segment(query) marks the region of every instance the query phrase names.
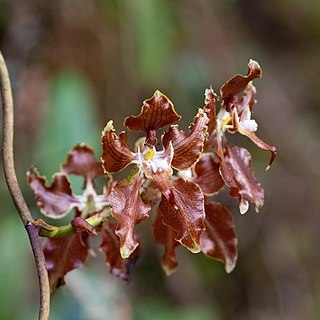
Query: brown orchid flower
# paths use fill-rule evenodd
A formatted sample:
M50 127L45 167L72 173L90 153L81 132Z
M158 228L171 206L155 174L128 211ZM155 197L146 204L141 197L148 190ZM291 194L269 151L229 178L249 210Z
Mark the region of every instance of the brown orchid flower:
M164 252L160 262L167 275L175 271L179 263L176 257L176 248L182 245L193 253L202 252L209 257L224 263L226 272L230 272L234 269L237 259L237 239L233 218L229 210L217 202L209 199L220 191L225 185L230 188L230 196L239 199L239 208L241 213L246 213L250 202L254 203L257 212L264 204L264 190L253 173L251 156L248 150L237 146L230 146L227 140L227 133L239 133L246 136L260 148L271 152L270 166L276 156L276 148L265 143L256 134L258 125L252 116L256 90L251 81L262 76L262 70L257 62L250 60L248 65L249 69L247 75L237 75L228 80L221 88L219 98L211 87L205 90L204 107L199 109L186 134L175 122L181 120L169 98L157 90L152 97L144 101L139 115L127 117L123 124L130 130L143 132L145 136L136 142L135 151L130 149L126 131L116 135L112 120L108 122L101 135L102 149L101 162L96 160L92 150L83 144L74 147L50 186L46 186L46 180L38 174L37 170L32 168L28 172L28 181L35 194L38 206L44 215L55 219L63 217L72 209L76 211L71 223L76 233L66 238L47 240L44 248L52 291L64 282L64 275L69 271L82 265L88 253L89 247L88 237L102 232L101 251L105 254L106 262L113 274L128 281L140 251L139 241L135 233L135 226L149 217L152 206L157 208L153 224L153 231L155 242L164 246ZM110 180L102 195L96 193L94 181L99 176L116 174L129 166L133 166L127 178L119 181ZM67 175L76 175L84 177L84 191L82 195L74 195ZM108 214L101 224L94 228L85 219L106 210ZM159 130L167 126L158 143ZM216 113L217 103L220 103L220 109ZM117 223L113 222L108 215L116 219Z
M275 147L269 145L256 136L258 125L252 117L252 109L256 102L254 97L256 90L252 83L253 79L261 77L262 71L258 63L251 59L248 64L248 74L245 76L241 75L237 75L228 80L221 88L218 99L212 88L205 90L205 110L210 117L211 127L208 138L206 141L206 150L210 150L216 153L220 166L220 173L226 185L230 187L230 196L239 198L239 209L242 214L248 210L249 206L248 200L254 203L257 213L263 205L264 201L264 191L260 184L256 181L251 164L251 155L246 149L238 147L230 147L227 141L226 132L234 133L237 132L246 136L260 148L271 152L271 157L267 169L269 169L276 156L277 152ZM221 101L221 108L216 115L216 105L217 101ZM242 97L238 96L243 92Z
M204 219L205 221L204 198L203 193L197 184L173 176L173 169L180 170L186 170L192 167L198 160L203 152L204 142L207 132L207 123L209 119L203 110L199 109L194 121L190 126L190 131L187 135L175 125L170 127L168 132L162 136L162 150L156 150L157 139L156 134L158 129L171 124L181 118L175 111L172 103L161 91L156 91L150 99L144 101L140 115L127 117L124 123L130 130L143 131L146 135L142 150L139 144L137 152L132 152L128 146L126 132L115 135L112 122L108 123L102 134L103 155L101 159L105 173L116 173L130 164L136 164L139 169L130 185L120 182L112 189L109 199L113 207L121 207L121 210L113 210L113 214L118 220L118 227L116 231L120 238L122 256L126 258L131 254L138 244L135 239L132 231L135 225L146 218L145 208L140 199L140 189L145 180L151 180L161 193L161 201L159 205L159 211L161 215L163 224L172 228L175 232L175 239L192 252L200 252L200 236L205 231ZM125 198L124 194L130 194L129 189L134 189L134 193L130 198L127 206L121 203ZM125 219L123 207L126 207Z

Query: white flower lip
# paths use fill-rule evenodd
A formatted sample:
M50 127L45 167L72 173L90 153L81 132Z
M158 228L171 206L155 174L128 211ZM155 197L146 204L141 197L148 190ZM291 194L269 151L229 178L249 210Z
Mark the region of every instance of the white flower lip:
M251 132L255 132L257 130L258 126L257 122L255 120L251 119L252 120L248 120L240 121L240 124L239 124L242 130L247 130Z

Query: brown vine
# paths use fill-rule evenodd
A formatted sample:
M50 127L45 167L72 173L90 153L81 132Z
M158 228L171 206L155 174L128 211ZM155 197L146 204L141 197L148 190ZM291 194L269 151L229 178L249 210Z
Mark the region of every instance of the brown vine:
M17 210L28 234L30 242L33 252L38 274L40 290L40 306L38 320L45 320L49 318L50 308L50 291L48 275L46 268L46 263L39 237L39 227L35 224L29 209L19 186L15 171L13 147L14 125L14 116L12 92L10 82L8 71L2 54L0 51L0 73L1 93L3 116L3 134L2 139L3 141L2 152L4 173L6 182L10 193Z

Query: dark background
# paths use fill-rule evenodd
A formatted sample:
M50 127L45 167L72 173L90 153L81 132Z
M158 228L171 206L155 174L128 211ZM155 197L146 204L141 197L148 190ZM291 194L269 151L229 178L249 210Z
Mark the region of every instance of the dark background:
M301 1L207 0L102 0L10 1L0 0L0 45L8 65L14 92L16 122L15 133L15 154L19 181L35 216L40 217L32 194L25 182L25 172L31 164L37 166L42 174L51 177L65 159L67 151L76 143L85 142L92 146L100 157L100 134L108 120L113 119L118 132L123 129L122 123L125 116L138 113L143 100L150 97L157 88L174 102L177 112L183 116L185 129L199 107L203 107L204 89L210 85L218 92L221 85L235 73L246 74L249 57L257 60L263 68L263 77L255 82L258 91L254 117L259 124L258 135L270 144L277 146L279 155L269 172L264 171L270 155L258 149L244 138L230 136L231 144L240 144L247 147L253 156L255 170L266 191L266 204L258 215L252 207L246 215L240 217L235 200L229 200L225 191L218 197L234 214L239 240L239 258L236 269L228 275L221 264L183 250L178 250L180 266L177 272L169 278L165 277L159 263L160 248L153 244L149 220L137 228L143 240L142 256L137 265L132 283L128 286L110 275L97 249L97 258L89 257L85 267L66 276L67 284L52 297L52 319L195 319L199 320L216 319L318 319L320 315L320 260L319 247L320 157L319 138L320 4L318 0ZM38 289L34 263L26 234L13 206L1 172L0 197L1 208L0 219L0 319L34 319L38 308ZM131 144L138 136L131 134Z

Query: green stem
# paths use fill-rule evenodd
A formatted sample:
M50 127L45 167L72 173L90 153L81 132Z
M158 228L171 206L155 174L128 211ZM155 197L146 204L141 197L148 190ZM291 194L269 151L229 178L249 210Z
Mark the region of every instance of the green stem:
M50 308L50 291L48 275L46 268L46 264L39 237L39 228L33 224L34 220L27 205L20 188L17 180L14 163L13 146L14 117L12 93L8 71L3 57L0 51L0 74L1 94L3 114L3 142L2 151L4 172L9 191L22 221L28 234L33 251L39 280L40 292L40 306L38 320L46 320L49 318Z
M40 219L33 222L40 227L40 230L39 235L44 237L51 238L60 238L68 236L71 234L77 232L71 224L69 224L62 226L54 226L46 224L43 220ZM108 209L105 209L101 212L94 215L86 219L85 220L93 227L95 227L101 224L105 218L109 217L111 213L111 208L106 208Z

